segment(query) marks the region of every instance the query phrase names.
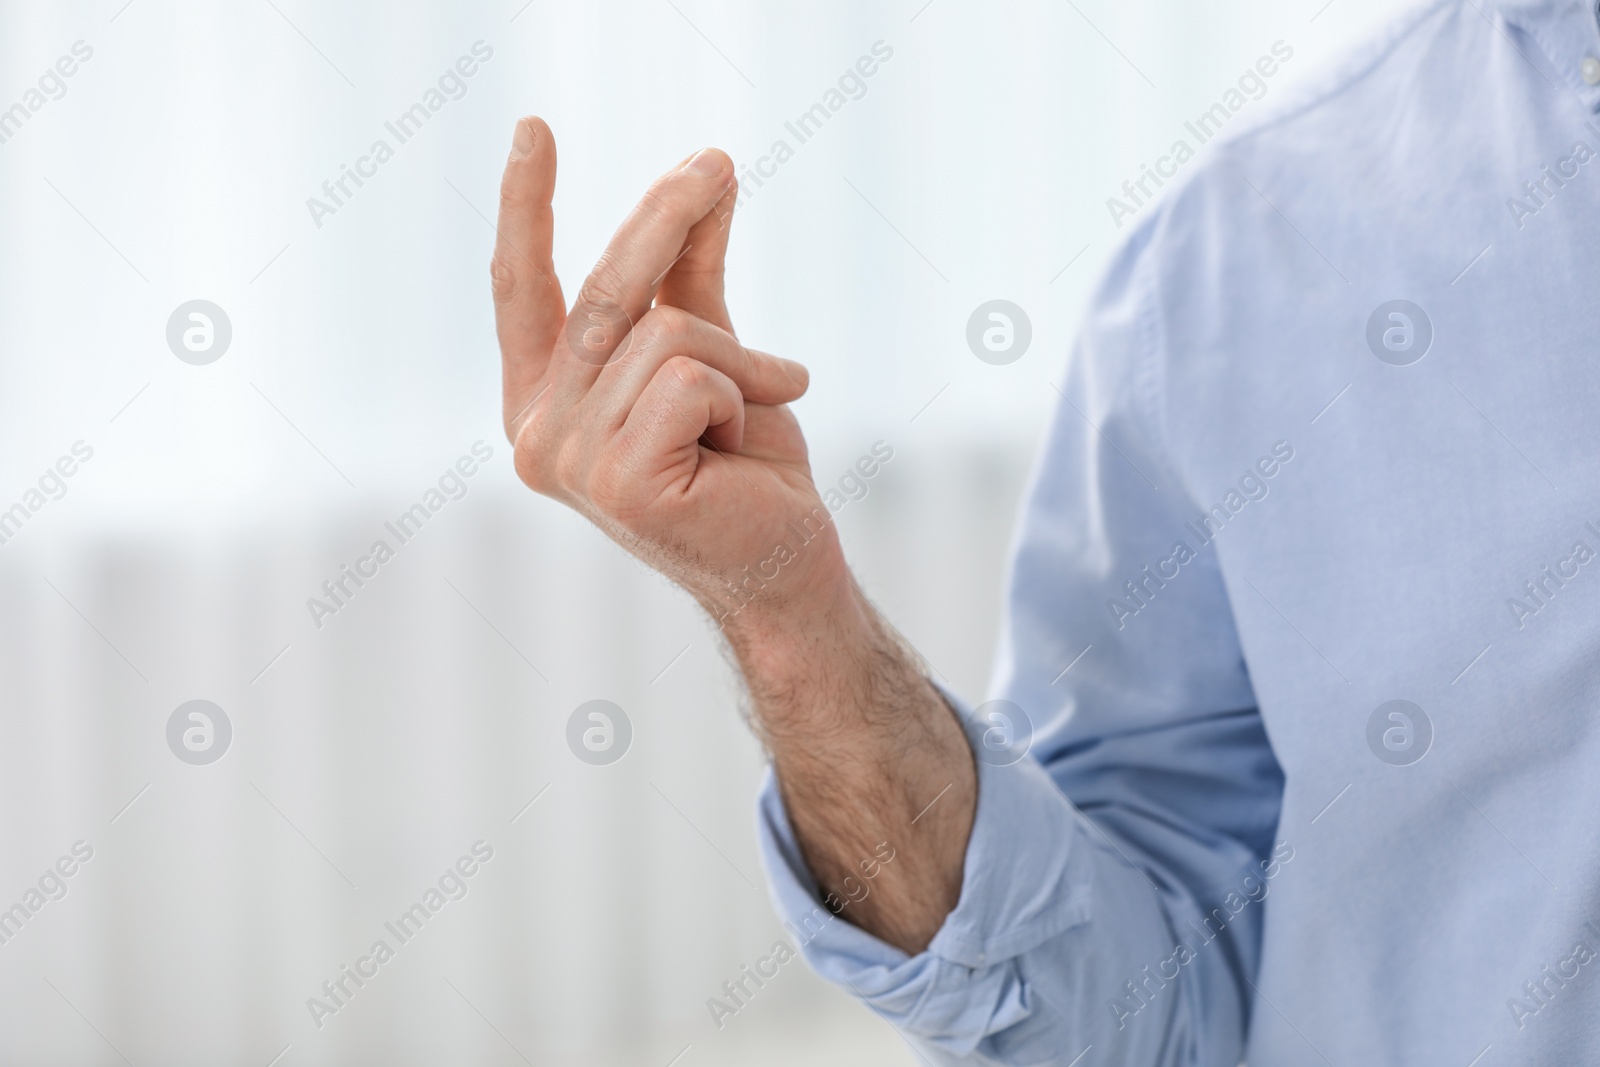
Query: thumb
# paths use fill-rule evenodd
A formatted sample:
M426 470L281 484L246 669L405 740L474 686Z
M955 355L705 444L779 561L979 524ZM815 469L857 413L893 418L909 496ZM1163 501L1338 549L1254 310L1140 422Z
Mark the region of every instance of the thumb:
M688 230L681 255L662 278L657 295L657 303L686 311L730 333L734 332L724 298L724 264L738 187L735 179L710 211ZM720 149L704 149L721 155Z

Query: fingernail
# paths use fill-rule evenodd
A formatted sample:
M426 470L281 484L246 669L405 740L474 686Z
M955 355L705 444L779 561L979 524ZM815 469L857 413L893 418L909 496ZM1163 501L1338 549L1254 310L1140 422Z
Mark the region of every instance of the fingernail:
M803 388L809 385L809 373L805 365L782 357L778 357L785 372L796 385Z
M722 171L723 163L720 154L711 149L703 149L692 157L683 169L702 177L714 177Z
M531 126L527 123L520 121L516 124L512 148L512 157L517 158L525 156L531 151L534 143L534 134Z

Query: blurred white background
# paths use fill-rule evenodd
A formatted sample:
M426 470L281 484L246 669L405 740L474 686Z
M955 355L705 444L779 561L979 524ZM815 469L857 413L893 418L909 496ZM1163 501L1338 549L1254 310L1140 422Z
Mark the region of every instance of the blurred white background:
M79 440L94 456L0 548L0 907L15 904L80 839L94 854L0 949L0 1063L75 1064L902 1064L917 1062L889 1027L793 964L719 1030L705 1002L784 934L769 910L755 851L751 802L762 767L712 630L687 601L569 513L519 487L498 424L498 370L486 276L499 174L517 115L544 115L560 143L556 260L569 295L651 177L707 143L750 165L781 138L796 151L739 209L729 260L730 307L746 342L809 363L814 387L798 406L819 482L833 482L879 439L895 457L837 518L864 586L957 692L982 696L1013 512L1084 298L1119 236L1105 203L1280 38L1295 50L1268 92L1282 95L1387 14L1376 0L1128 0L755 4L700 0L605 3L46 2L0 2L0 110L0 203L0 510L15 504ZM453 901L319 1029L305 1003L370 944L480 838L495 852ZM338 614L314 626L305 601L359 555L479 439L494 457ZM615 701L632 717L633 748L610 767L582 764L564 742L568 714L594 697ZM1008 367L979 362L963 338L969 314L992 297L1016 301L1032 318L1032 347ZM180 362L165 342L168 315L192 298L216 302L232 321L231 347L210 366ZM221 761L190 767L167 748L167 717L196 697L225 708L235 736ZM785 129L881 40L894 54L803 146ZM479 41L493 54L406 144L385 130ZM397 151L319 227L305 204L382 137ZM80 40L93 54L60 83L39 80Z

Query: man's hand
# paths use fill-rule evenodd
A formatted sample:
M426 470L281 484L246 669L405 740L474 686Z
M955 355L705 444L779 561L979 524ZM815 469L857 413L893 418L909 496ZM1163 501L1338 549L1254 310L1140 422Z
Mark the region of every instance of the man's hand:
M803 395L809 378L801 365L743 347L735 338L723 297L723 263L736 191L731 160L708 148L658 179L620 227L568 311L551 260L556 152L549 128L536 117L519 121L503 181L492 279L503 366L505 426L523 482L585 514L621 545L684 587L721 623L745 677L800 847L823 890L853 902L845 918L910 952L926 946L958 899L976 789L972 757L959 724L901 643L853 585L831 519L812 482L803 437L786 404ZM870 896L859 897L858 884L883 845L896 859L877 874Z
M500 228L491 271L504 369L504 415L519 475L532 488L578 509L628 549L692 592L719 620L735 613L773 614L792 599L786 591L845 585L842 557L809 471L803 437L786 403L804 394L809 378L803 366L743 347L735 338L723 299L722 266L736 190L731 161L719 151L705 150L658 179L619 229L567 312L551 259L556 155L549 129L537 118L519 124L502 187ZM791 523L805 530L807 521L816 536L786 563L782 581L744 580L770 557Z

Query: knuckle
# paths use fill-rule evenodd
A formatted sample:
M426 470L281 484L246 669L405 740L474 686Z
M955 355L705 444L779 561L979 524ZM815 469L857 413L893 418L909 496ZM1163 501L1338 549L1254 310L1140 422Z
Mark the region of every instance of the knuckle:
M510 160L503 173L499 193L499 208L502 218L525 212L536 203L532 183L528 180L530 173L530 158Z
M559 449L559 430L550 412L537 401L518 427L508 427L508 433L514 433L514 467L520 479L532 489L545 495L555 495L560 488L553 462Z
M517 273L510 257L503 248L497 247L491 258L489 266L492 295L497 303L504 303L512 298L517 289Z
M757 353L748 347L735 342L731 350L737 353L734 357L738 371L744 378L754 381L760 381L765 373L776 369L773 361Z
M513 455L514 468L520 480L531 489L543 495L549 495L554 487L549 480L547 468L539 448L531 442L526 430L517 440Z
M694 318L690 313L679 308L668 305L654 307L647 317L653 318L661 329L671 336L686 336L693 330Z
M635 328L635 334L641 348L650 351L676 351L682 348L690 335L692 327L688 314L671 306L658 306L647 312Z
M669 223L687 213L687 206L682 201L682 197L675 194L675 184L670 176L659 179L649 187L641 198L637 209L642 219L650 223Z
M687 393L704 386L709 380L709 369L702 363L686 355L675 355L664 363L660 372L667 386L677 392Z
M555 485L559 488L569 490L579 490L584 487L585 480L584 458L580 449L569 447L562 447L555 450L552 467L552 472ZM579 494L586 497L588 493L584 492Z
M621 269L609 252L601 256L581 288L577 303L592 309L597 309L610 313L620 312L623 306L623 300L626 290Z

